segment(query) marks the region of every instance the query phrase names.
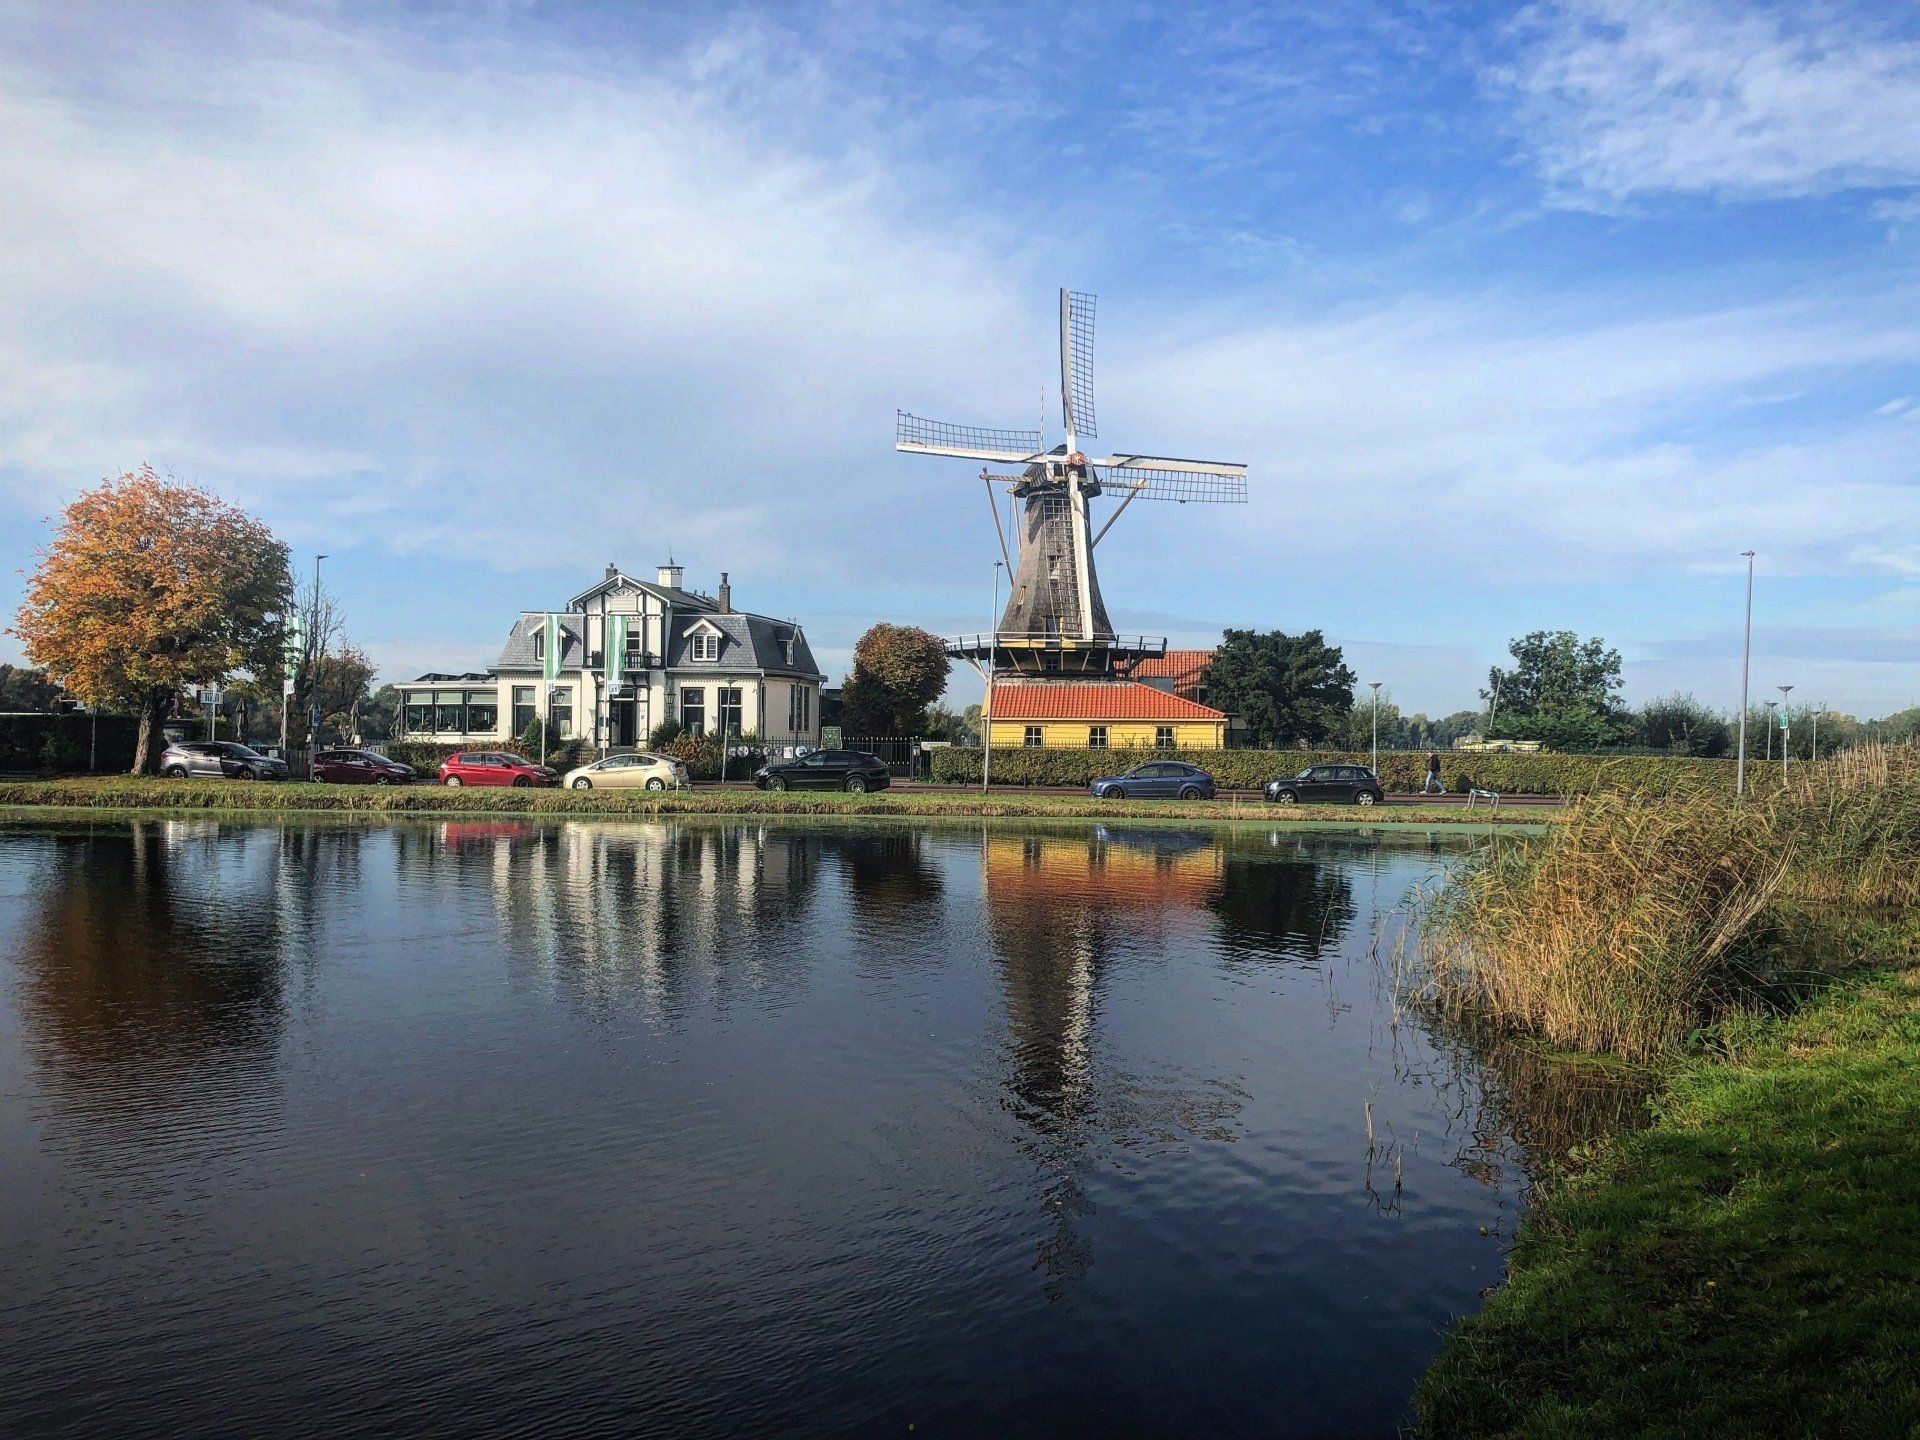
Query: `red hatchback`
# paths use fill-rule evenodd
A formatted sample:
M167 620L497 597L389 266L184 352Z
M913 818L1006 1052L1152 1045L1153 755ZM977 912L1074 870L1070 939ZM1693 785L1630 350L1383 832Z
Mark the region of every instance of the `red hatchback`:
M467 752L451 756L440 766L440 780L446 787L485 786L545 787L559 785L560 777L557 770L525 760L519 756L500 752Z

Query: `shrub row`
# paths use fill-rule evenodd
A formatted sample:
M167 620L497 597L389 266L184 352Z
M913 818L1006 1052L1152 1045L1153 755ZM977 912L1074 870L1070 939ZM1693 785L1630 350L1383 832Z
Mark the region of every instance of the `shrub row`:
M394 741L384 745L384 753L391 759L411 766L424 775L436 774L441 764L452 755L477 752L504 753L516 755L535 763L541 761L538 747L525 747L516 740L503 742L476 741L463 744L449 744L415 741ZM583 740L573 739L560 742L548 747L545 763L563 773L597 757L597 752Z
M236 814L255 812L421 815L461 813L641 817L699 814L804 814L866 816L953 816L1193 820L1330 821L1426 825L1460 822L1460 811L1396 805L1357 813L1353 806L1278 808L1256 801L1098 801L1082 797L880 792L869 795L772 793L744 790L668 792L538 789L449 789L438 786L378 787L279 782L140 779L116 777L0 783L0 807L68 807L84 809L165 809ZM1538 825L1540 815L1522 811L1475 815L1474 821Z
M84 713L8 715L0 716L0 771L86 772L89 768L90 747L94 745L95 717ZM97 722L97 768L104 772L128 770L132 764L138 729L137 717L100 715Z
M1735 761L1663 756L1600 756L1442 751L1442 785L1453 794L1477 788L1515 795L1569 796L1592 793L1629 793L1660 797L1733 792ZM1309 765L1324 763L1370 764L1368 752L1233 750L1108 750L995 747L991 774L995 784L1080 786L1154 760L1186 760L1210 772L1223 788L1252 790L1277 777L1294 775ZM1422 789L1426 766L1425 753L1398 752L1380 755L1379 771L1389 793L1410 793ZM932 779L940 783L979 784L981 777L981 750L953 747L932 752ZM1766 792L1779 787L1778 770L1749 764L1749 784Z

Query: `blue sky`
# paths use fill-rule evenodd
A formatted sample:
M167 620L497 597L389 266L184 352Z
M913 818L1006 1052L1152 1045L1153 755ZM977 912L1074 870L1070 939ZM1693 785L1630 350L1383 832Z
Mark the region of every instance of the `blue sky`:
M561 604L611 561L645 571L672 552L705 587L730 570L738 604L799 619L837 676L859 631L879 618L958 632L984 623L995 543L971 467L892 452L893 408L978 424L1031 425L1056 372L1055 289L1100 294L1096 379L1103 445L1250 461L1248 507L1135 507L1100 551L1115 624L1204 645L1224 626L1321 628L1408 710L1469 707L1510 636L1545 627L1603 635L1625 654L1629 699L1685 688L1724 708L1737 703L1742 549L1759 551L1754 681L1866 715L1920 702L1920 13L1886 5L960 5L42 6L15 0L0 25L0 601L10 615L51 513L82 486L148 461L261 513L307 562L323 550L356 638L391 677L488 663L517 610Z

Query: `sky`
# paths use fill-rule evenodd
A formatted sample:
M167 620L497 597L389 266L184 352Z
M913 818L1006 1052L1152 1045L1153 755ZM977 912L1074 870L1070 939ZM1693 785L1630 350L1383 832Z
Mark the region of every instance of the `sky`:
M9 2L0 15L0 607L10 617L60 506L98 480L150 463L261 515L309 568L315 553L384 679L487 666L520 609L559 608L613 564L646 575L671 554L704 590L729 571L737 606L799 619L835 679L865 626L883 619L956 634L985 626L997 546L973 465L893 452L893 410L1058 436L1057 288L1099 294L1094 376L1103 447L1247 461L1248 506L1136 505L1099 548L1100 580L1116 627L1206 646L1226 627L1322 631L1408 712L1471 709L1511 637L1542 628L1602 636L1623 653L1629 702L1681 689L1725 710L1738 706L1745 561L1755 557L1753 684L1869 716L1920 701L1920 8L1879 4L1167 4L153 5ZM967 704L979 682L957 671L949 695Z

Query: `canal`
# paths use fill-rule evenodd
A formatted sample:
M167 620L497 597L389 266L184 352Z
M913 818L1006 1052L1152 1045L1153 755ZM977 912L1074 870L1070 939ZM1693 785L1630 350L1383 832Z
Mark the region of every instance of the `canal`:
M1440 833L1131 825L533 822L501 818L375 825L125 817L0 827L0 1434L789 1435L1392 1435L1443 1328L1497 1281L1525 1187L1525 1144L1513 1138L1511 1082L1395 1005L1408 902L1479 841Z

